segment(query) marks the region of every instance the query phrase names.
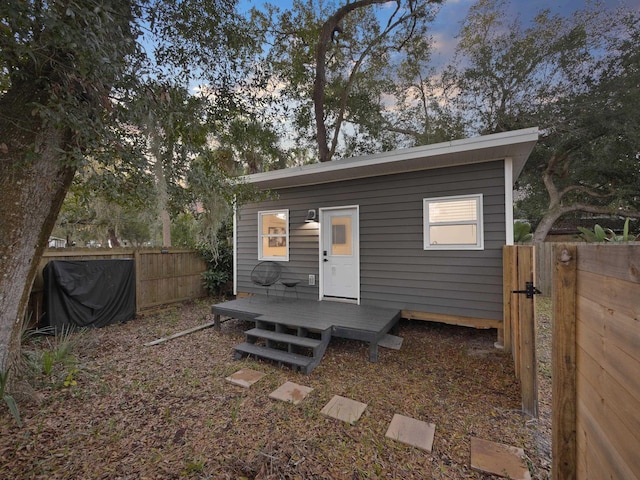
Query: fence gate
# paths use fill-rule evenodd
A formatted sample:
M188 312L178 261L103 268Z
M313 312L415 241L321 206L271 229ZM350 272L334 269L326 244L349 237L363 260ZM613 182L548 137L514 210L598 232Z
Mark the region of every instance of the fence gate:
M505 350L511 352L513 357L516 377L520 379L522 398L522 408L524 412L534 417L538 416L537 362L536 351L536 323L534 294L540 293L534 285L535 273L534 246L505 246L503 250L503 266L504 272L503 291L504 306L503 339Z

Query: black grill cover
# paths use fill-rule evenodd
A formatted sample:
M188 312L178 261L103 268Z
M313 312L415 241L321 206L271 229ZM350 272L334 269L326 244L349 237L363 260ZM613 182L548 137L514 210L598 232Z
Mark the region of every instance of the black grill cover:
M114 323L129 321L135 317L135 276L134 261L130 259L109 259L105 260L51 261L43 269L44 285L44 322L57 330L64 326L101 327Z

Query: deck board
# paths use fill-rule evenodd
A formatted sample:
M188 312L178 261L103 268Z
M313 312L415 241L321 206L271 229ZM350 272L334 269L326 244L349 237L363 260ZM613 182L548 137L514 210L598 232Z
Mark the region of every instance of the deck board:
M314 301L259 295L255 295L217 304L212 306L212 313L245 320L260 320L276 322L317 331L321 331L331 328L333 336L372 342L381 338L398 322L401 313L399 309L384 308L329 301Z

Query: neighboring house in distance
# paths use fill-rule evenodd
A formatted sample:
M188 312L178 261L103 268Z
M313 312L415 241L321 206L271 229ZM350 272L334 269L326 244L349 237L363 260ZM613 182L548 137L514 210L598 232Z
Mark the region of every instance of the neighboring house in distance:
M582 241L581 233L578 227L583 227L593 231L596 224L605 229L609 229L619 235L623 234L626 218L620 217L602 216L576 213L572 216L568 216L560 219L554 223L545 240L547 242L577 242ZM636 219L630 219L629 230L632 233L640 233L640 221Z
M66 245L66 239L50 236L48 242L48 248L64 248Z
M395 151L250 175L244 179L258 188L275 192L275 199L244 205L236 212L234 230L234 290L236 294L265 293L264 288L254 285L249 277L253 268L260 261L268 260L280 263L283 270L282 279L301 282L295 287L300 298L400 308L404 317L486 328L501 328L503 315L503 287L502 246L513 243L513 186L538 139L537 127ZM279 285L270 295L285 293L283 285Z

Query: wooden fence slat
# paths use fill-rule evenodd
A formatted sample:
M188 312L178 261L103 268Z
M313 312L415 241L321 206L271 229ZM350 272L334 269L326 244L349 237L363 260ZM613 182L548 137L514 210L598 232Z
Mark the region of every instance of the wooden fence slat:
M537 366L536 339L536 323L533 298L528 298L523 294L515 294L518 298L518 306L520 357L520 377L522 393L522 404L524 412L534 417L538 416ZM532 246L518 246L518 255L517 266L518 290L524 289L527 282L533 282L534 276L534 251Z
M632 361L638 365L638 371L640 371L640 333L638 320L639 316L633 317L619 313L615 310L599 304L591 299L580 296L577 308L577 315L578 319L585 318L591 319L587 327L598 331L602 338L602 341L606 343L607 348L616 348L620 350L631 357Z
M640 445L640 416L635 415L640 409L640 401L630 392L625 383L621 383L621 381L601 366L600 361L582 347L578 347L576 355L578 366L578 374L580 375L595 386L603 402L607 404L612 411L618 412L621 417L624 418L631 432L638 437L634 443ZM580 395L579 386L577 388L577 395Z
M578 438L580 438L580 452L582 456L580 461L583 466L578 477L572 477L580 480L625 479L631 479L638 478L628 472L624 474L619 467L623 465L615 461L611 462L610 456L615 456L615 452L606 452L607 445L602 430L598 424L593 421L593 418L585 408L582 402L578 402L578 418L577 422Z
M503 334L502 339L505 352L511 353L513 348L512 317L512 287L514 283L513 278L513 272L515 268L514 255L516 249L511 246L505 246L503 249Z
M552 291L553 279L553 268L554 270L552 249L554 244L549 242L540 242L535 244L536 272L535 283L537 288L546 296L550 296Z
M640 472L640 457L637 453L637 440L625 423L602 399L596 388L580 375L578 375L581 391L578 396L579 414L580 421L588 426L594 431L589 437L589 456L597 452L602 456L601 461L605 467L606 476L593 478L633 479L638 477L631 472Z
M576 479L577 458L576 437L576 273L577 251L576 246L559 244L553 248L553 256L555 260L553 294L554 313L552 331L552 423L553 427L552 438L552 478L555 480Z
M615 316L622 315L632 318L640 318L640 300L635 302L629 300L634 299L638 299L638 294L640 291L640 284L621 280L615 278L588 272L580 271L580 281L578 287L578 294L584 298L588 298L612 310Z
M640 283L640 257L638 253L640 246L640 242L631 242L622 244L592 244L584 245L581 249L578 266L578 270L634 283L636 284Z

